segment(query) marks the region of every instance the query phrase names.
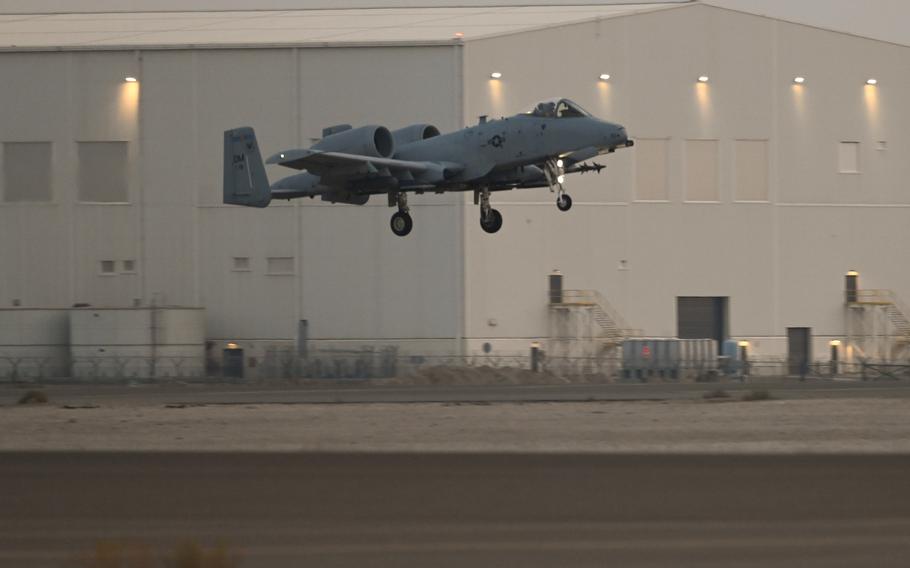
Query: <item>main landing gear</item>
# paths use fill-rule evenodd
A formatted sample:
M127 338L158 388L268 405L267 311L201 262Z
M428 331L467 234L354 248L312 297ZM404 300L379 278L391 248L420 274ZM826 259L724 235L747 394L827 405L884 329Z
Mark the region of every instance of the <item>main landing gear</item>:
M490 193L488 188L484 188L475 194L479 196L480 210L480 224L482 229L488 233L496 233L502 228L503 220L501 213L497 210L492 208L490 204Z
M409 209L407 203L407 197L405 193L399 193L394 197L390 196L390 201L397 199L398 211L391 217L390 224L392 230L395 235L403 237L409 234L413 227L413 221L409 213Z

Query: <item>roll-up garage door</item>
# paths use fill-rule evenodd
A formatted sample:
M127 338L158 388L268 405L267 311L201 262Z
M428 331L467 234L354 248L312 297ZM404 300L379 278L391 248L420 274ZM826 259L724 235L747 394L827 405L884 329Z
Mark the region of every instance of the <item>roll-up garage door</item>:
M723 342L727 337L727 315L728 297L677 297L677 320L678 326L677 337L684 339L700 339L709 338L717 341L718 353Z

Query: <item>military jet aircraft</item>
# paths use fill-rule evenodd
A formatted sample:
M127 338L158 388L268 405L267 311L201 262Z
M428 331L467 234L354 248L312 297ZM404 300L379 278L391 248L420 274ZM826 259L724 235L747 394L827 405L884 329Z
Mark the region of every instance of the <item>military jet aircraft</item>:
M267 207L272 199L315 198L330 202L363 205L375 194L387 194L389 206L399 208L391 219L391 229L398 237L409 234L413 226L406 193L474 191L474 203L480 205L480 226L488 233L496 233L502 226L502 215L490 205L490 192L523 188L548 187L557 194L556 205L562 211L568 211L573 203L563 186L566 173L599 172L604 166L584 161L632 144L623 126L598 119L567 98L538 103L531 111L497 120L480 119L478 124L444 135L431 124L416 124L394 131L375 125L354 128L346 124L324 128L321 139L308 149L291 149L274 154L265 162L305 171L279 180L269 186L254 130L249 127L231 129L224 132L224 203L255 207Z

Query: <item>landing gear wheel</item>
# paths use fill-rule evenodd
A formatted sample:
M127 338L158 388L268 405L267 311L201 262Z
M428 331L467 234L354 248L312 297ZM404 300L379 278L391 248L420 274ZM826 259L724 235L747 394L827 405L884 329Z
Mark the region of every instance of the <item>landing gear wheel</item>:
M488 233L496 233L502 226L503 220L499 211L495 209L490 209L488 213L485 217L482 214L480 223L483 230Z
M391 218L390 225L393 232L398 236L402 237L407 235L412 231L413 223L411 216L406 212L396 212Z
M556 202L557 206L560 211L568 211L572 206L572 199L568 194L562 193L558 197Z

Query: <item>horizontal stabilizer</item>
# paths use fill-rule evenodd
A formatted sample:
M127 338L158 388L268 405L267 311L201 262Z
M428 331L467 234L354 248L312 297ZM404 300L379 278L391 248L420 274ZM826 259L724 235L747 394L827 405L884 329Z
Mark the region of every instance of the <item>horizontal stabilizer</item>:
M322 137L325 138L332 135L352 129L352 126L349 124L341 124L324 128L322 131Z

